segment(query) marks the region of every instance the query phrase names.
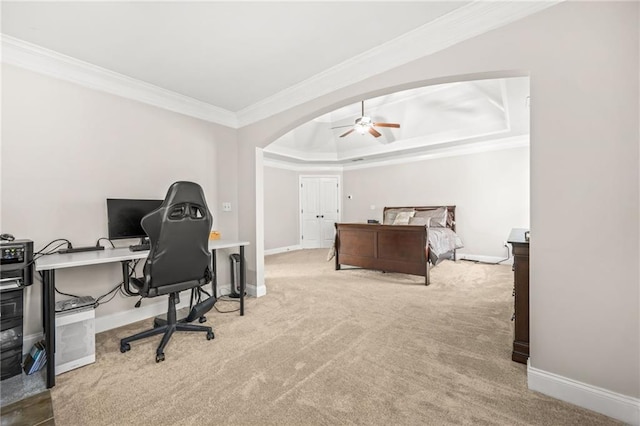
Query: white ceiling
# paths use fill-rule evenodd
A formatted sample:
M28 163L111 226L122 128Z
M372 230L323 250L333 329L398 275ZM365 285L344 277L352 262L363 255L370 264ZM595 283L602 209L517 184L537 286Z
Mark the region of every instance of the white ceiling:
M552 6L559 1L407 1L255 1L75 1L1 1L2 61L100 90L231 127L238 128L430 54Z
M470 2L239 2L20 2L2 1L2 33L230 111L236 112L388 41L394 39Z
M339 137L353 125L355 119L361 116L361 104L353 104L316 118L289 132L265 148L265 158L299 164L345 165L357 161L379 161L404 155L413 157L431 153L456 152L471 147L508 148L528 143L529 125L529 77L514 77L442 84L403 91L371 99L365 100L365 114L375 122L391 122L400 124L400 128L376 128L382 135L377 138L368 133L362 134L353 132L344 137Z

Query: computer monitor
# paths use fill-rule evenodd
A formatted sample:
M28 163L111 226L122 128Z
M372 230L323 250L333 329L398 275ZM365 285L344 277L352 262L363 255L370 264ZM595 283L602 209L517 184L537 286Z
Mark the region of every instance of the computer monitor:
M146 215L156 209L162 204L163 200L122 199L113 199L109 198L107 202L108 236L109 240L137 238L143 239L147 237L141 225L141 219Z

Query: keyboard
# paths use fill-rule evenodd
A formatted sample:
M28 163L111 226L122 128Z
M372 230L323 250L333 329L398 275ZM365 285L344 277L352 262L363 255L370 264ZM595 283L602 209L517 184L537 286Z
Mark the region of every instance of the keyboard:
M131 245L129 246L129 250L133 252L142 251L146 251L150 250L150 244L140 244L138 245Z

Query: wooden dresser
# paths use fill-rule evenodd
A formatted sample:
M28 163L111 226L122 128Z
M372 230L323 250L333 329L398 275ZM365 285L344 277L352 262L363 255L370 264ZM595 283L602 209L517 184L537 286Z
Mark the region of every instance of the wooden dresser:
M513 268L514 274L514 336L512 356L512 360L518 362L526 364L529 357L529 240L525 238L525 232L528 233L528 229L517 228L512 230L507 241L512 245L512 252L514 260Z

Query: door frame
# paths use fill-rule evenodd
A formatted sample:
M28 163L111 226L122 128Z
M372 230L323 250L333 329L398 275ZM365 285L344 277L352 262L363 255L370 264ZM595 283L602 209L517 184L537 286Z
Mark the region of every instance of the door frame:
M298 205L299 237L298 239L300 247L303 247L303 243L302 239L303 231L302 208L302 199L301 195L302 187L302 182L303 178L337 178L338 184L338 189L337 194L338 200L338 210L336 222L340 222L342 215L342 179L340 174L299 174L298 191L298 198L299 202Z

